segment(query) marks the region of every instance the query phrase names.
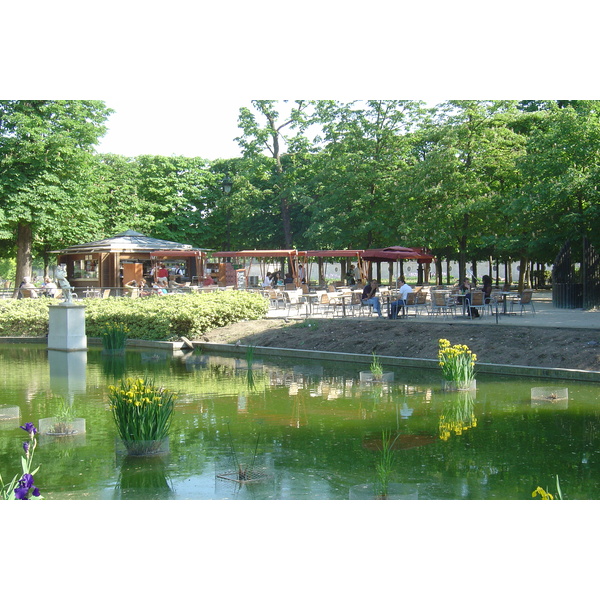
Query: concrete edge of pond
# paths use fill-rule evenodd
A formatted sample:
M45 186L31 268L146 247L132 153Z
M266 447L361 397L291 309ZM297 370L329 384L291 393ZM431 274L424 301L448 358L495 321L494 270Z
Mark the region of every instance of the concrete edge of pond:
M600 371L589 371L570 369L507 365L488 363L477 363L477 371L481 373L524 377L574 380L600 382ZM356 354L269 347L253 346L252 348L254 355L274 356L318 360L329 360L355 363L368 364L372 361L372 354ZM377 355L382 365L399 367L439 369L437 359L429 359L387 356ZM244 356L248 347L250 346L201 342L195 342L200 347L208 351L234 354Z
M491 363L477 363L477 370L482 373L537 378L560 379L578 381L600 382L600 371L590 371L570 369L495 364ZM327 360L367 364L372 361L372 355L331 352L256 346L251 347L255 355L275 356L316 360ZM386 356L377 356L383 365L401 367L438 369L438 361L434 359L428 359ZM233 354L243 357L250 346L241 345L201 342L194 342L194 345L208 351ZM184 349L184 342L173 342L129 339L126 345L130 347L151 348L160 348L174 351ZM47 343L47 337L6 337L0 338L0 342L9 343ZM101 338L88 338L88 345L101 345Z

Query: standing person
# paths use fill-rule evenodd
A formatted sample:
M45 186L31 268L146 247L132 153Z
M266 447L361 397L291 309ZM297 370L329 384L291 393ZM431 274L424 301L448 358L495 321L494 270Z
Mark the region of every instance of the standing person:
M376 294L379 288L379 284L377 280L373 280L364 287L362 295L362 303L372 306L374 311L377 312L379 318L382 318L382 315L380 301Z
M306 283L305 276L305 272L304 267L301 263L298 267L298 277L299 279L301 284L305 284Z
M168 284L168 278L169 274L164 264L165 263L160 263L156 272L156 282L159 286L167 288Z
M397 319L400 308L406 306L407 295L413 291L410 285L406 284L404 277L400 276L397 283L402 284L399 289L400 297L395 301L390 304L390 310L389 319Z
M362 282L362 276L361 271L357 264L354 268L354 277L356 284L360 285Z
M347 285L355 285L356 281L354 275L354 270L355 268L353 264L351 264L349 269L347 273L346 274L346 281Z

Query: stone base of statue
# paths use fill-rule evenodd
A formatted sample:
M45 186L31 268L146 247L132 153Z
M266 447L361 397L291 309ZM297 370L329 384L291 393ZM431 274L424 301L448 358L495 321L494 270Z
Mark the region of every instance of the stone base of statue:
M85 331L85 307L81 305L66 303L49 306L49 322L48 345L48 350L74 351L87 350L87 337Z

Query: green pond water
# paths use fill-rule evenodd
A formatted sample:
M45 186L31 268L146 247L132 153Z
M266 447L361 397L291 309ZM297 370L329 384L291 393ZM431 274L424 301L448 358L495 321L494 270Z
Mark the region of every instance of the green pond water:
M360 383L359 371L369 371L369 365L262 358L253 362L250 378L246 359L191 353L172 353L160 350L128 350L125 356L105 356L100 349L72 353L48 352L44 346L0 344L0 466L5 481L19 471L22 443L27 437L18 425L53 416L64 397L75 406L77 417L85 419L85 433L67 437L39 435L34 464L42 464L35 481L46 499L343 499L372 497L369 486L375 482L383 432L390 432L394 443L390 498L398 489L403 497L426 499L528 499L538 485L554 492L557 473L565 499L600 499L600 388L598 384L478 375L476 393L444 392L437 370L393 368L394 383ZM125 376L146 376L179 394L169 438L169 452L159 457L127 457L116 437L116 429L108 408L107 387ZM254 479L248 482L237 482L236 463L254 466ZM531 389L543 386L547 396L532 402ZM568 400L559 399L563 389L568 387Z

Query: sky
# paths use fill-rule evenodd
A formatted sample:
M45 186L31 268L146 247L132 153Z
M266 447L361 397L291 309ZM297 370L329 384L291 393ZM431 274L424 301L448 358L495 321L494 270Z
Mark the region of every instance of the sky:
M156 102L150 101L141 102L133 96L118 96L103 99L108 107L115 111L109 118L107 122L108 131L95 149L102 153L113 153L127 156L152 155L200 157L211 160L241 156L239 145L233 140L241 133L236 124L240 106L249 106L250 100L239 98L181 98L165 109L160 108L160 100ZM160 126L154 126L160 120Z
M269 0L240 4L226 0L211 8L186 0L172 0L165 9L163 3L107 0L99 10L70 0L54 1L29 0L27 18L27 38L24 43L19 26L5 29L0 44L5 58L0 89L4 98L69 98L102 100L116 112L108 119L109 130L96 149L128 156L147 154L198 156L211 160L239 156L237 118L239 108L256 99L440 99L575 98L600 97L594 77L596 52L593 19L580 19L575 9L580 0L573 0L569 12L540 11L536 2L506 0L501 10L474 0L433 1L421 8L403 3L373 0L368 10L354 11L336 0L325 2L307 0L299 9ZM19 22L21 8L9 6L5 9L5 22ZM72 10L77 26L65 20L55 5Z

